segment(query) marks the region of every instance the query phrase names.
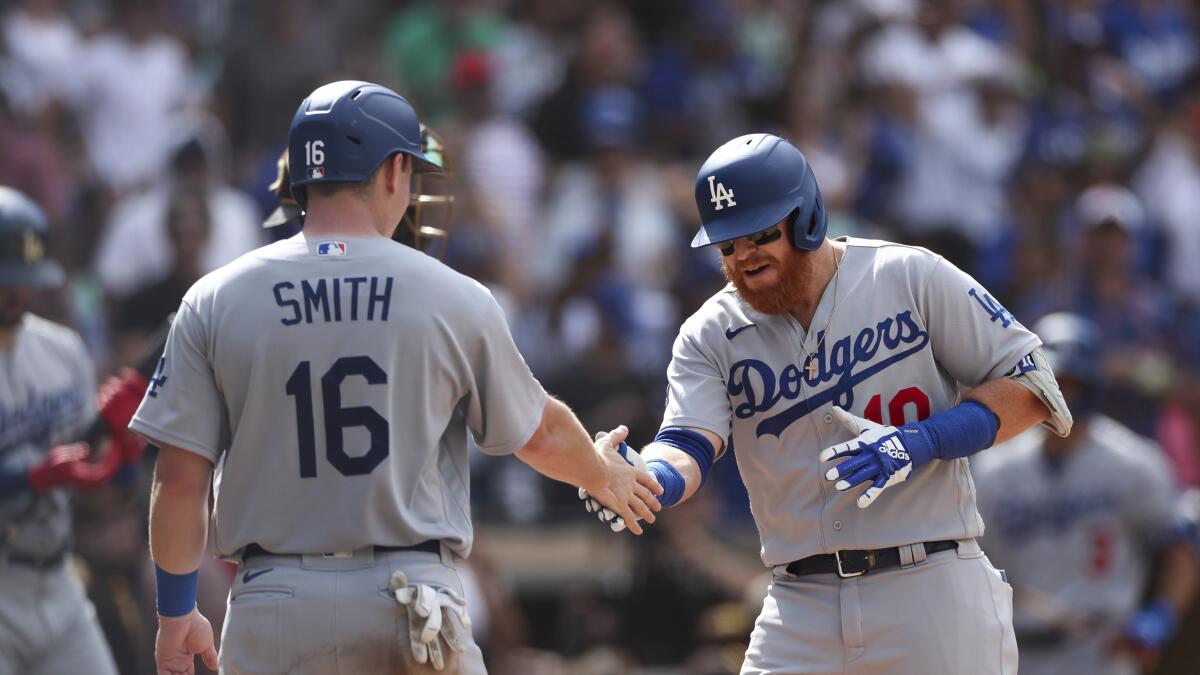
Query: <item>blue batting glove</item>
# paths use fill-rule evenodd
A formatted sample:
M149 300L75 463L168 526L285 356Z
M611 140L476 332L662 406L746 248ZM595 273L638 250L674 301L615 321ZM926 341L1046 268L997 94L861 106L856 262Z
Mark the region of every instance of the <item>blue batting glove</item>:
M823 450L818 457L821 462L828 462L838 458L846 460L826 471L825 479L836 482L834 487L840 492L864 483L871 483L857 499L858 508L866 508L886 489L906 480L914 469L914 459L908 446L910 435L914 440L920 435L908 429L882 425L854 415L835 405L832 410L833 415L842 426L857 436L853 440L837 444Z

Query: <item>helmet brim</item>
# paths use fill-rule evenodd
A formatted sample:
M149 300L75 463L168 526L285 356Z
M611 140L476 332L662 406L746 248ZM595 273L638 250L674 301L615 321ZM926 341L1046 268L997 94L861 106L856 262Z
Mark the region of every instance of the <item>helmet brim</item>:
M794 208L772 204L749 210L743 210L703 223L691 243L691 248L698 248L750 235L769 228L784 220ZM721 232L720 238L711 238L709 232Z

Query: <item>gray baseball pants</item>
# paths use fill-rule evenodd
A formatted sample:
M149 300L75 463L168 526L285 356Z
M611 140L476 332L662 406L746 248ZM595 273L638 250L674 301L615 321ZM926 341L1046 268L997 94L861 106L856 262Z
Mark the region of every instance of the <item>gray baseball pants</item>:
M958 549L931 554L923 563L843 579L834 574L795 576L778 566L752 634L741 673L747 675L817 673L957 675L1012 674L1017 673L1017 649L1012 626L1012 589L973 539L960 540Z
M107 644L97 622L95 610L68 562L69 556L62 562L46 569L0 560L0 675L59 675L65 673L94 673L98 675L115 675L116 667Z
M486 675L482 654L473 640L465 653L458 655L443 645L447 663L442 671L415 663L411 655L407 611L387 590L393 571L402 570L411 582L453 589L461 595L463 590L452 556L443 545L441 555L417 551L375 552L367 548L339 558L316 555L256 556L240 565L230 593L220 652L220 673L229 675L270 674L317 675L392 673L410 675L438 672L453 675Z

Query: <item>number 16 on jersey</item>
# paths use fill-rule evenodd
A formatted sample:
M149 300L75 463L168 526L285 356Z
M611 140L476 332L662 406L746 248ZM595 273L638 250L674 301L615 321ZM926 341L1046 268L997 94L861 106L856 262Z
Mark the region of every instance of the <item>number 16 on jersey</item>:
M371 406L343 407L341 399L341 384L349 377L356 376L364 378L369 385L387 384L387 373L368 356L340 357L320 378L326 460L344 476L368 475L389 455L389 421ZM313 391L310 361L302 361L291 374L285 386L286 395L295 399L300 474L302 478L317 477L316 442ZM344 429L363 426L369 434L370 445L366 452L355 456L348 455L344 446Z

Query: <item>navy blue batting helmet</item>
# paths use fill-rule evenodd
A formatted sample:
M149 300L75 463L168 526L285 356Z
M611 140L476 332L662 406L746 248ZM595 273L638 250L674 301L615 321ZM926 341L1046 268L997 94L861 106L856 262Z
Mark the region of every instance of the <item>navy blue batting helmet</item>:
M49 230L46 218L41 208L22 193L9 187L0 186L0 286L17 287L46 287L57 286L63 282L64 274L60 265L49 257Z
M1062 312L1048 315L1038 321L1033 330L1042 340L1045 355L1056 376L1074 378L1095 386L1103 382L1101 334L1097 326L1089 320L1077 314Z
M415 111L405 99L390 89L370 82L348 80L330 83L316 89L300 105L291 124L288 146L288 164L293 194L303 204L303 186L315 183L354 183L366 181L381 164L398 151L413 156L414 173L442 172L442 168L422 152L420 125Z
M790 218L792 243L797 249L814 250L820 247L827 229L827 215L815 177L807 160L799 150L786 140L773 135L760 133L738 137L719 147L702 165L696 179L695 196L702 226L690 245L699 247L753 234Z

